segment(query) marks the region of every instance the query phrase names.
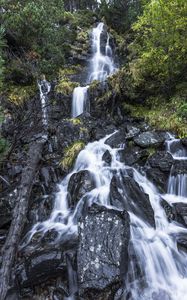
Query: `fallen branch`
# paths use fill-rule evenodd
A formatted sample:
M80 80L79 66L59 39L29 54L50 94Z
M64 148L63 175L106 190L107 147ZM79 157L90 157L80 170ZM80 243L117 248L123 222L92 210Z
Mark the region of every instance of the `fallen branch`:
M40 161L44 143L45 143L45 140L41 140L31 144L28 153L28 159L25 167L22 174L21 183L18 191L18 195L15 208L14 209L13 216L11 224L7 238L4 246L2 250L2 266L0 272L0 300L4 300L6 296L8 290L10 286L10 282L12 270L17 249L26 220L26 215L27 217L29 199L33 184L35 175L39 161Z

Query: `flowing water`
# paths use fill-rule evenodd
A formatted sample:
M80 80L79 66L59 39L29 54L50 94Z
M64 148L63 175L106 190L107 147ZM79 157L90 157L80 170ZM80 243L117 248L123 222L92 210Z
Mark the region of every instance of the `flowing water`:
M48 121L47 106L47 96L49 93L51 89L51 86L49 82L45 80L40 81L42 82L38 82L38 85L40 93L40 98L42 110L42 122L44 126L47 126L48 125Z
M82 212L84 205L89 206L96 202L111 208L110 197L110 185L114 172L120 180L124 176L128 176L128 168L132 170L134 179L149 197L151 205L154 211L155 224L155 228L150 225L143 219L134 214L133 211L129 211L130 217L130 228L131 233L130 248L132 252L130 255L129 270L128 277L126 281L124 299L133 300L187 300L187 271L186 254L177 248L177 237L181 234L187 234L187 229L178 223L174 222L169 223L164 210L159 203L164 198L172 205L173 202L182 202L187 203L186 179L186 175L181 174L176 176L171 172L168 185L168 193L165 195L161 195L153 184L149 181L135 169L130 168L119 161L118 156L119 149L113 149L105 143L108 136L100 140L90 143L80 152L77 158L72 172L68 174L58 186L59 191L56 195L55 205L50 217L47 221L35 225L27 237L27 245L35 234L39 233L44 236L49 231L53 229L58 232L58 236L57 240L62 237L68 239L77 234L77 221ZM97 79L101 81L105 80L107 76L113 72L114 68L112 60L112 51L109 44L109 35L105 46L105 55L101 50L101 36L103 29L103 23L99 23L97 27L93 29L92 36L92 46L93 50L92 67L92 71L90 75L90 81ZM73 211L68 204L68 186L71 176L82 170L87 170L90 174L95 184L94 188L80 199ZM74 117L79 114L84 110L85 102L88 87L78 87L74 92L72 113ZM167 143L167 149L172 155L175 160L182 160L187 159L187 155L185 150L178 140L172 138ZM111 165L107 165L102 159L103 154L108 150L112 158ZM117 191L124 197L125 191L125 186ZM71 284L72 295L75 291L74 284ZM46 121L46 113L43 109L43 120ZM42 106L44 108L45 101L41 96ZM71 280L73 275L70 267L69 271Z
M92 81L97 80L103 83L109 75L114 73L116 69L114 63L113 58L113 54L112 49L110 45L110 35L106 32L106 41L103 41L101 37L104 30L104 23L100 22L97 27L92 30L91 40L92 48L92 58L90 62L90 73L88 81L89 85ZM75 88L73 93L72 102L72 117L74 118L86 111L88 104L88 90L89 86L84 87L78 86L80 87Z

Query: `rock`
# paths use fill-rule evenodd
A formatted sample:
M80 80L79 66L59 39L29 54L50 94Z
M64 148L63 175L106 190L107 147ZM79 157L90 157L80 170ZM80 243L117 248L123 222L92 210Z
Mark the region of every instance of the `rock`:
M173 166L171 173L172 176L175 176L183 174L187 174L187 159L183 160L175 160Z
M160 191L160 192L165 193L167 192L168 181L170 174L171 169L174 162L174 160L171 154L165 151L158 151L149 157L147 165L145 167L145 171L147 176L149 180L153 182Z
M136 163L140 165L144 165L148 156L149 156L149 152L145 149L141 149L140 147L134 146L135 147L129 146L131 147L125 147L127 148L118 151L119 155L119 157L120 161L130 166L134 165Z
M126 137L126 134L125 129L121 129L115 133L105 141L105 145L106 144L113 148L118 148L122 145L124 145Z
M12 218L12 210L10 204L8 200L4 198L1 198L0 201L0 228L1 228L6 225L10 223Z
M176 214L182 218L183 222L183 225L184 223L187 227L187 204L180 202L182 203L173 203L173 206L175 209Z
M78 263L78 279L80 291L80 299L88 300L95 299L103 299L101 300L113 299L115 294L120 287L122 282L122 278L126 277L128 265L128 246L130 233L129 228L129 217L126 211L121 212L94 204L90 209L87 215L83 218L81 220L79 224L79 243L77 259ZM120 266L123 266L121 270Z
M187 148L187 137L186 137L182 139L181 140L182 144Z
M111 164L112 158L112 157L109 151L107 150L106 150L102 157L103 162L104 160L109 166Z
M126 139L129 140L133 138L139 134L140 133L140 129L131 125L127 125L126 129L127 133L126 135Z
M121 183L115 175L112 179L110 187L110 198L111 204L115 206L120 209L125 209L132 212L137 216L141 218L155 228L154 212L150 203L149 196L143 192L139 185L135 181L133 178L127 176L123 176L122 178L122 182ZM119 193L118 187L122 192L123 193Z
M48 251L47 250L40 253L35 254L35 252L31 257L27 258L26 256L24 262L20 265L17 266L16 275L17 280L20 287L22 288L26 288L35 286L47 281L49 279L55 277L60 276L65 279L67 275L67 269L64 256L61 252L61 251L54 250Z
M143 148L152 147L157 147L162 146L166 138L166 136L164 132L160 132L148 131L142 133L133 139L136 145L137 145Z
M96 187L95 186L94 180L90 172L85 170L84 170L77 173L74 173L71 177L69 181L68 188L69 198L69 202L71 207L75 207L75 206L82 197L88 192L89 192Z
M174 160L171 154L167 152L163 151L158 151L149 157L148 161L149 165L153 168L158 168L162 171L168 173L170 173L171 168L173 164Z

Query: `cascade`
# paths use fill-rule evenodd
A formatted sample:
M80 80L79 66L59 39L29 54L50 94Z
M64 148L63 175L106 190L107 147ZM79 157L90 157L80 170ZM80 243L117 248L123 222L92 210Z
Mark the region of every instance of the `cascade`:
M187 273L186 256L184 252L178 250L176 243L177 237L183 233L187 234L187 230L176 222L169 223L164 210L160 203L163 198L167 200L171 197L173 202L181 201L187 201L186 178L180 175L174 178L172 172L168 185L168 195L161 195L156 188L148 179L135 169L121 163L118 156L118 151L123 148L123 144L119 149L114 149L105 143L112 134L99 140L88 144L79 154L77 158L73 169L63 180L58 186L54 208L48 220L36 224L26 237L24 246L28 245L34 235L40 233L40 236L44 236L48 231L55 230L58 234L57 241L62 237L68 239L77 234L77 222L83 210L83 205L90 206L95 202L112 209L110 201L110 186L114 173L122 182L123 176L129 177L132 176L135 181L148 196L154 213L155 227L151 225L141 216L137 216L132 207L136 207L136 203L132 201L129 211L130 218L131 246L133 250L133 256L130 252L129 272L125 286L125 299L132 300L155 300L159 299L168 300L176 300L187 299ZM101 52L100 39L104 24L100 23L92 32L92 44L93 50L92 67L92 71L90 75L90 82L96 79L102 81L115 70L112 60L112 51L109 44L109 35L105 47L105 56ZM81 198L73 209L69 207L68 186L71 176L79 171L88 171L92 178L95 186ZM88 86L86 87L79 87L74 90L72 114L74 118L84 110ZM179 143L178 140L172 139L167 142L167 150L172 154L174 159L179 160L186 159L187 155L183 147L177 147L180 151L175 151L174 144ZM69 276L71 280L71 287L72 295L67 299L72 299L77 290L76 284L73 279L74 275L69 267ZM46 112L44 108L45 101L45 97L49 91L43 93L41 86L41 98L44 117L42 118L46 121ZM111 163L109 167L102 159L103 155L107 150L111 156ZM117 190L124 199L126 191L124 186ZM132 175L127 174L130 167ZM142 272L137 272L137 268Z
M116 69L114 63L112 50L110 46L110 37L107 32L107 41L102 41L102 33L104 29L104 23L100 22L97 27L92 30L91 39L92 53L92 57L90 63L90 72L88 80L88 84L95 80L102 82L104 82L109 75L114 73ZM72 118L76 117L86 111L88 99L88 95L87 90L88 92L89 84L85 87L80 86L74 89L73 93L72 102ZM104 46L100 44L103 42Z
M45 127L48 123L47 108L47 96L49 93L51 89L51 87L50 83L46 80L45 79L39 82L38 80L38 85L40 93L40 98L42 110L42 122Z
M185 197L187 196L187 175L182 173L181 174L173 175L173 167L169 178L168 189L168 194L176 195L180 196ZM176 161L177 161L181 160L182 162L186 160L187 160L187 151L181 144L179 139L171 138L167 143L167 149L172 155L175 160Z

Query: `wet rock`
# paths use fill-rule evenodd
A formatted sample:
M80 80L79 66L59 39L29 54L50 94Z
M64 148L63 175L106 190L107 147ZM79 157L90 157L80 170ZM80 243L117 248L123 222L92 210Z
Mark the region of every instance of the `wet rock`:
M11 222L12 214L12 210L10 204L8 200L4 198L1 198L0 201L0 228L1 228Z
M62 278L66 278L67 274L67 270L64 256L60 251L54 250L50 250L52 251L45 251L40 253L34 254L30 257L29 258L25 258L25 260L21 265L17 266L16 276L18 283L21 288L26 288L35 286L47 281L49 279L54 277L61 276Z
M153 168L158 168L162 171L167 173L170 172L171 168L173 164L174 160L171 154L167 152L163 151L158 151L149 157L148 161L149 165Z
M120 209L125 209L132 212L137 216L138 216L148 223L155 228L154 212L150 203L149 196L142 191L142 190L136 181L131 177L126 176L122 176L122 181L119 181L117 177L115 175L112 179L110 187L110 196L111 204L119 208Z
M127 148L118 151L119 155L119 157L120 161L130 166L134 165L135 164L144 165L148 156L149 156L149 152L145 149L141 149L140 147L134 146L135 147L129 146L131 147L125 147Z
M127 125L126 129L127 133L126 135L126 139L129 140L133 138L139 134L140 133L140 129L131 125Z
M118 148L122 145L124 145L126 137L126 134L125 129L121 129L115 133L105 141L105 145L106 144L113 148Z
M158 151L149 157L148 162L145 168L145 171L147 176L150 181L152 181L161 192L167 192L168 181L171 169L174 162L174 160L171 154L165 151Z
M137 145L143 148L152 147L157 147L162 146L166 138L166 137L165 133L161 132L147 131L142 133L133 139L136 145Z
M187 137L186 137L182 139L181 140L182 144L187 148Z
M94 189L95 185L93 178L90 172L85 170L84 170L77 173L74 173L71 177L69 181L68 187L69 199L70 206L74 207L78 202L86 193L92 191L90 190Z
M173 203L173 205L175 209L176 214L182 218L184 224L187 226L187 204L180 202L182 203Z
M171 173L172 177L173 176L184 174L187 174L187 159L185 160L175 160L173 166Z
M101 300L113 299L115 294L121 285L122 281L122 277L126 275L128 266L128 245L130 232L129 229L129 217L126 211L121 212L94 204L90 209L87 216L81 219L79 226L79 245L77 258L78 264L78 279L80 291L80 299L103 299ZM123 266L121 270L120 266Z
M109 151L107 150L106 150L102 157L103 162L104 160L109 166L111 164L112 158L112 157Z

